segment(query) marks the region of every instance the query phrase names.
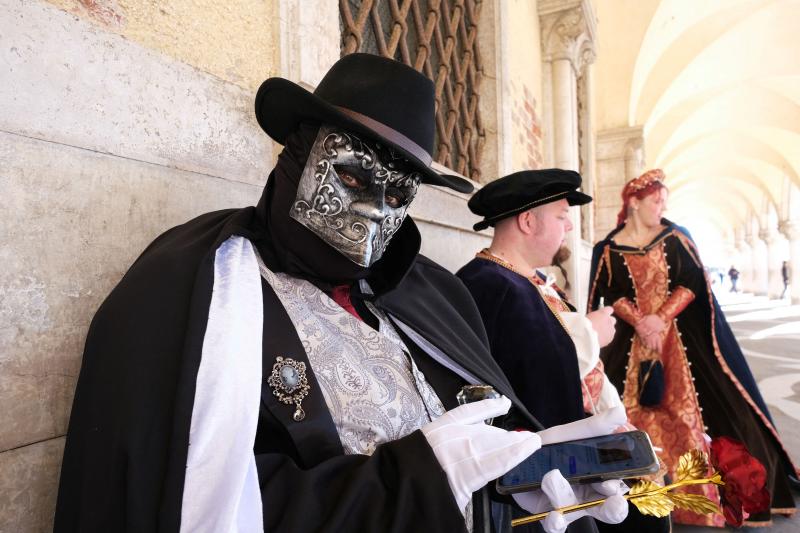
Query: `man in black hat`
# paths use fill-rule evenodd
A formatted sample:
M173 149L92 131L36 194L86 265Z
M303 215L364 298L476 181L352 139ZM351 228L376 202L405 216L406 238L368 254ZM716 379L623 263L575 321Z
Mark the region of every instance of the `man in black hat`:
M494 235L490 247L483 250L457 273L474 297L486 328L492 354L506 374L525 407L547 428L583 419L591 414L614 416L626 421L625 410L618 393L605 374L599 355L600 348L610 342L614 335L614 320L610 306L585 315L578 313L555 283L555 279L539 270L553 264L554 257L562 250L565 234L572 229L569 214L569 207L591 202L591 197L579 191L581 177L577 172L557 169L518 172L491 182L473 196L468 203L470 210L485 219L473 226L476 231L494 226ZM669 531L669 520L642 516L632 506L630 518L619 526L601 525L601 531Z
M352 54L335 63L313 94L280 77L264 81L256 96L256 115L262 128L284 147L257 206L206 214L162 234L143 253L98 310L89 331L66 443L55 522L55 531L428 531L489 530L489 500L472 494L553 439L554 432L509 431L482 423L492 417L514 428L542 429L526 410L489 354L481 319L469 295L453 275L419 254L420 234L406 212L422 182L469 192L469 182L432 171L434 92L432 82L408 66L376 56ZM561 439L610 432L619 422L601 417L556 432ZM488 384L505 397L457 406L457 393L467 384ZM615 522L627 511L616 486L602 489L613 497L601 509ZM558 501L577 497L568 487L550 491ZM566 520L554 514L549 531L562 531ZM541 494L529 508L536 512L550 504Z
M572 229L569 214L569 207L591 202L591 197L579 191L581 178L578 172L556 169L516 172L488 184L470 199L468 206L476 214L485 218L473 227L478 230L491 226L495 228L491 246L483 250L457 273L473 295L483 318L493 355L510 379L512 386L528 409L547 427L583 419L587 414L614 408L623 409L619 396L605 377L599 357L599 348L613 339L614 323L610 307L585 315L577 314L551 277L538 270L553 265L553 259L564 243L565 234Z

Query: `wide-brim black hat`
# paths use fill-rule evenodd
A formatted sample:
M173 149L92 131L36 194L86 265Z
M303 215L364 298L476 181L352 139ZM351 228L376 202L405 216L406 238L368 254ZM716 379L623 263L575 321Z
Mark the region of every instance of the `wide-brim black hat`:
M421 175L424 183L445 186L460 192L469 193L474 189L470 182L457 176L442 175L431 169L435 124L435 91L433 82L413 68L388 58L367 54L350 54L337 61L326 74L313 93L288 80L278 77L270 78L263 82L256 95L255 112L259 125L275 141L283 145L287 136L296 130L301 122L308 121L331 124L390 146L403 155Z
M582 181L580 174L574 171L558 169L544 169L517 172L491 182L473 195L468 202L469 209L476 215L483 216L484 220L475 224L473 228L476 232L493 225L499 221L540 205L566 199L570 205L582 205L592 201L592 197L577 190L580 186Z

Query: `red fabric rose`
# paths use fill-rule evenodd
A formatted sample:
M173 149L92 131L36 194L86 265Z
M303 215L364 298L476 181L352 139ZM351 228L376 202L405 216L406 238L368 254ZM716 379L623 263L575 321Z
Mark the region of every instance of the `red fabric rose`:
M764 465L750 454L746 447L740 442L729 437L722 436L713 440L711 444L711 463L720 474L725 485L720 487L721 504L726 522L736 527L740 527L745 519L751 514L768 511L771 501L771 494L765 487L767 477Z

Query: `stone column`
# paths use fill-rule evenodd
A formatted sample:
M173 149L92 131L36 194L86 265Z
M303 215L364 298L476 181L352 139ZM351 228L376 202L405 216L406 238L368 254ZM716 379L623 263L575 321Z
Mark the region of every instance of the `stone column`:
M735 244L736 254L732 259L730 264L725 265L725 273L728 283L730 279L727 275L727 270L732 265L736 267L740 272L740 276L738 281L737 286L739 292L746 292L749 288L749 280L750 268L745 267L750 260L750 252L749 245L745 237L745 232L741 229L737 229L735 236Z
M751 289L754 294L762 296L768 295L768 269L769 265L767 257L767 246L762 237L762 231L751 233L749 243L751 251L751 263L750 267L751 277Z
M538 7L543 55L543 85L544 108L550 111L545 114L545 152L548 156L548 161L555 167L580 171L580 146L577 81L595 57L594 46L596 30L596 20L589 0L539 0ZM581 310L585 305L588 286L588 270L584 272L590 243L583 243L580 233L581 223L580 210L575 208L571 214L574 230L568 235L566 245L571 249L572 256L565 266L571 285L571 299Z
M790 255L789 262L791 270L790 275L790 291L792 303L800 303L800 220L785 220L780 222L779 227L779 231L785 236L789 243L789 249Z
M779 298L782 288L782 282L780 269L782 260L779 254L779 236L773 228L765 225L759 232L759 237L764 243L766 252L762 260L762 264L765 263L765 286L766 294L771 298Z
M582 190L590 196L596 197L596 152L594 130L595 130L592 103L592 96L594 91L593 58L587 55L593 52L588 48L585 52L587 57L583 58L585 66L582 77L578 79L577 89L579 110L578 117L578 124L580 139L579 168L583 179ZM589 243L593 243L597 240L594 230L594 201L580 208L581 214L581 238Z
M610 231L616 227L617 215L621 207L620 195L625 183L639 176L644 170L644 144L642 127L633 127L601 131L597 134L596 153L596 188L594 197L595 221L595 235L599 238L603 238Z

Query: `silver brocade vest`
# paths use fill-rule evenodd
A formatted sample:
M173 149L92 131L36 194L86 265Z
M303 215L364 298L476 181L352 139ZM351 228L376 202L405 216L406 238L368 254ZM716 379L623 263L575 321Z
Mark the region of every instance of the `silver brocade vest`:
M379 319L379 332L351 315L312 283L281 273L273 273L260 261L261 274L273 289L289 315L307 355L346 454L372 454L378 444L396 440L413 432L445 412L442 403L414 362L402 340L387 318L380 310L368 304L369 310Z

